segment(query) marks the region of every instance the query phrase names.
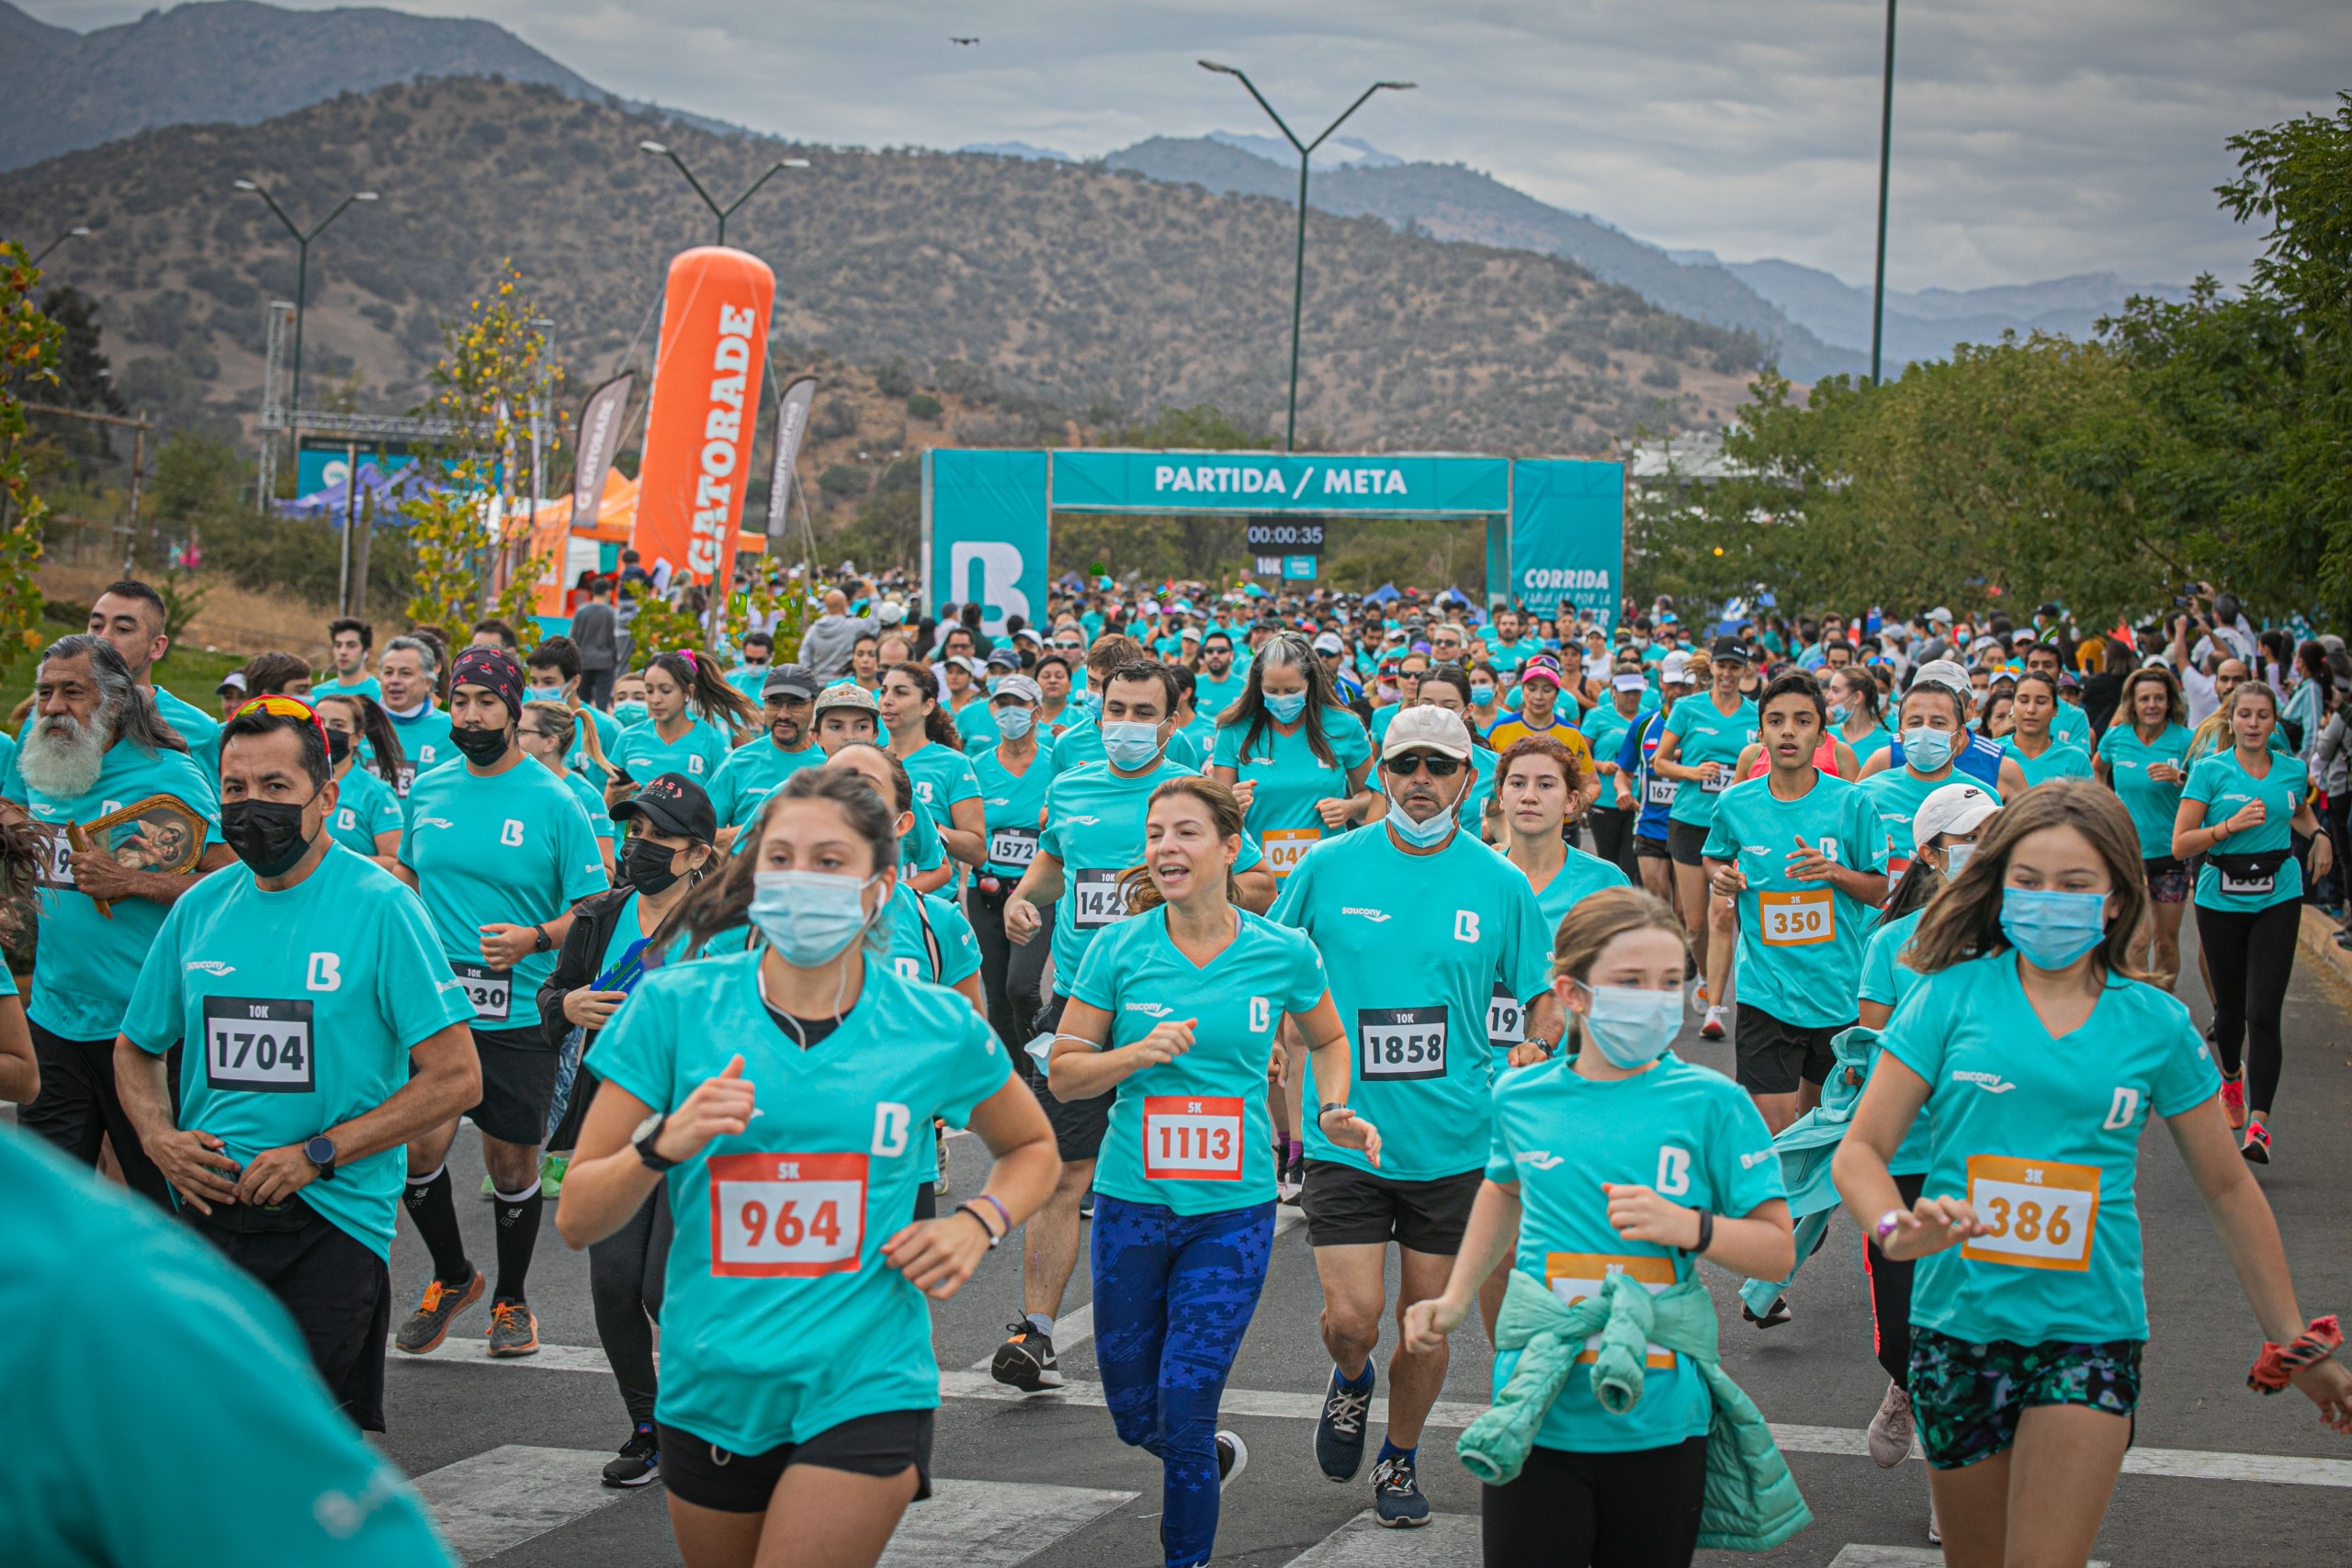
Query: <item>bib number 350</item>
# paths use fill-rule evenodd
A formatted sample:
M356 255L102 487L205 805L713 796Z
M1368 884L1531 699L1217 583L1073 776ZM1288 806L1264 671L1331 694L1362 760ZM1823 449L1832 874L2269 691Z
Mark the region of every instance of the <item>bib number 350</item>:
M1968 1198L1985 1231L1962 1243L1962 1257L1976 1261L2019 1267L2074 1271L2087 1271L2099 1198L2100 1172L2098 1167L1981 1155L1968 1157Z
M1360 1078L1366 1081L1402 1081L1446 1077L1447 1009L1440 1005L1404 1009L1359 1009Z
M741 1154L709 1158L712 1274L728 1277L806 1277L856 1270L861 1249L868 1156L859 1152L805 1155Z

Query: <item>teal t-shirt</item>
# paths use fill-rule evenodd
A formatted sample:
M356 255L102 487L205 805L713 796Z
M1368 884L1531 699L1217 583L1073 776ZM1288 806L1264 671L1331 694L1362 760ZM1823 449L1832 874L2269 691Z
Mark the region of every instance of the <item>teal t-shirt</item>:
M1688 767L1713 761L1723 764L1712 784L1688 781L1676 793L1668 821L1705 827L1712 822L1719 799L1735 784L1733 771L1744 748L1757 739L1758 719L1755 704L1744 697L1731 715L1721 713L1712 694L1702 692L1676 704L1668 716L1663 735L1681 737L1676 761Z
M1994 1231L1919 1260L1913 1296L1914 1323L1973 1343L2103 1342L2148 1337L2136 1186L2139 1145L2150 1116L2175 1117L2214 1097L2221 1081L2186 1006L2166 993L2142 983L2112 978L2085 1024L2063 1039L2052 1039L2021 990L2014 951L2004 951L1923 977L1884 1030L1883 1048L1928 1084L1933 1123L1927 1195L1966 1197Z
M220 719L185 701L163 687L151 687L159 715L187 740L191 754L202 758L216 758Z
M37 1136L0 1136L0 1304L13 1328L0 1359L12 1419L39 1435L0 1469L0 1510L12 1562L58 1568L103 1568L124 1563L302 1563L314 1568L447 1568L451 1562L412 1485L335 1405L319 1379L302 1331L268 1288L150 1203L72 1166ZM144 1431L200 1432L267 1483L225 1484L212 1466L124 1464L125 1430L132 1423Z
M568 772L561 775L561 780L587 817L594 837L604 843L614 843L619 836L619 826L612 818L600 792L579 772Z
M2258 780L2245 772L2233 747L2199 761L2190 772L2185 797L2206 803L2205 825L2215 828L2250 803L2260 800L2267 809L2264 824L2220 840L2203 856L2194 898L2199 907L2249 913L2301 898L2303 889L2301 863L2292 852L2290 818L2303 801L2308 785L2307 767L2301 758L2272 753L2267 776ZM2222 866L2216 858L2260 855L2274 852L2286 852L2277 867Z
M1894 734L1882 724L1873 727L1859 741L1848 735L1840 726L1833 728L1832 738L1846 741L1855 757L1858 767L1866 765L1876 753L1890 749L1894 739Z
M958 732L959 749L969 756L995 746L1001 738L993 715L992 705L984 694L962 707L955 710L951 716Z
M1890 875L1897 877L1906 871L1917 851L1912 818L1930 793L1954 781L1972 782L1951 766L1935 778L1923 778L1913 773L1906 764L1896 764L1860 782L1860 786L1877 811L1885 833L1885 861Z
M1875 908L1826 881L1798 881L1787 874L1787 857L1804 842L1817 847L1825 858L1860 872L1882 871L1886 863L1886 833L1869 794L1849 782L1816 773L1811 788L1798 800L1781 800L1771 794L1770 774L1736 784L1718 798L1702 855L1708 860L1737 864L1748 884L1738 898L1739 931L1735 984L1740 1001L1786 1023L1812 1029L1850 1024L1868 926L1875 919Z
M1456 807L1456 820L1474 836L1483 836L1486 813L1498 782L1499 755L1473 734L1471 763L1476 774Z
M266 1150L299 1144L382 1104L410 1080L410 1049L452 1024L472 1022L474 1012L441 953L421 903L398 879L372 862L335 845L308 877L283 891L263 891L242 863L207 876L173 906L139 975L120 1030L135 1046L158 1056L184 1040L178 1126L212 1134L241 1166ZM389 1261L406 1169L404 1152L397 1146L336 1167L333 1180L312 1181L300 1193L309 1207Z
M422 714L404 719L385 710L401 746L404 760L399 770L401 783L398 792L405 798L419 775L459 756L450 740L451 720L447 712L429 703Z
M752 818L766 796L797 771L824 764L825 753L813 742L795 751L777 748L771 737L763 734L729 753L705 784L718 826L741 828Z
M2098 755L2109 762L2110 784L2131 816L2139 838L2143 860L2173 859L2172 840L2184 781L2160 782L2148 777L2149 765L2162 762L2187 773L2186 756L2192 732L2183 726L2169 723L2154 742L2143 741L2132 725L2121 722L2111 726L2100 739Z
M1623 744L1624 737L1635 719L1643 716L1640 707L1633 716L1620 714L1612 699L1596 707L1583 716L1580 727L1595 760L1613 764ZM1605 791L1600 805L1607 807L1613 805L1613 793Z
M650 719L625 731L607 754L641 784L665 773L680 773L706 789L731 750L725 731L697 716L675 741L664 741Z
M1057 987L1063 995L1080 974L1084 954L1097 932L1129 917L1116 892L1119 876L1144 859L1147 807L1152 791L1168 779L1194 776L1192 771L1164 756L1151 771L1128 778L1114 773L1106 763L1087 764L1055 775L1047 789L1045 825L1038 848L1061 862L1066 890L1054 906L1053 957ZM1250 870L1262 858L1247 834L1235 871Z
M1246 692L1248 684L1248 661L1238 658L1225 679L1214 679L1204 671L1196 673L1194 705L1199 714L1213 724Z
M2092 749L2092 734L2089 720L2082 709L2061 699L2053 713L2051 732L2054 738L2067 744L2081 748L2087 752Z
M1500 1073L1492 1089L1486 1178L1517 1187L1522 1209L1513 1268L1570 1303L1595 1293L1609 1272L1621 1271L1655 1292L1696 1277L1695 1259L1668 1246L1626 1239L1610 1224L1603 1183L1646 1185L1671 1201L1742 1218L1785 1191L1770 1133L1744 1090L1721 1074L1668 1055L1642 1074L1607 1083L1581 1077L1564 1058ZM1639 1402L1621 1416L1600 1405L1582 1365L1572 1373L1535 1434L1536 1446L1574 1452L1623 1452L1676 1445L1708 1431L1713 1405L1704 1382L1670 1352L1652 1349ZM1522 1353L1504 1350L1493 1359L1493 1387L1499 1394Z
M1321 799L1347 796L1349 774L1370 761L1373 747L1363 724L1351 712L1330 707L1319 714L1319 721L1338 766L1326 766L1315 757L1306 724L1318 720L1312 713L1290 735L1283 735L1270 723L1262 726L1246 759L1242 750L1249 728L1247 724L1220 725L1212 765L1235 769L1238 782L1255 785L1246 822L1263 845L1275 875L1287 878L1305 853L1328 836L1315 805Z
M35 883L39 939L27 1015L31 1021L68 1041L110 1041L117 1033L138 972L167 913L166 906L141 897L113 901L107 915L74 886L66 823L85 823L158 795L173 796L204 821L204 844L220 843L217 794L210 770L185 752L164 750L150 753L127 739L107 749L96 781L83 795L61 800L32 790L24 781L13 755L0 773L0 795L27 805L38 852ZM148 829L124 824L107 831L116 858L148 864L144 842L155 841L165 864L179 859L181 824L160 820Z
M1496 1061L1486 1025L1498 976L1522 1005L1549 989L1551 945L1535 895L1517 867L1469 834L1458 831L1435 853L1413 856L1397 848L1387 828L1377 826L1329 840L1299 862L1269 918L1305 931L1322 953L1352 1057L1351 1102L1383 1133L1382 1177L1405 1181L1437 1179L1479 1169L1486 1140L1482 1114ZM1362 1153L1332 1145L1310 1119L1306 1140L1308 1156L1373 1170ZM1306 1104L1339 1098L1317 1089L1309 1063Z
M759 1109L742 1134L719 1137L664 1178L676 1227L665 1274L662 1369L656 1419L740 1455L799 1442L860 1416L937 1407L940 1389L927 1298L880 1256L883 1245L907 1224L919 1185L933 1179L930 1119L962 1127L974 1107L1004 1088L1012 1068L991 1029L964 997L867 964L861 995L831 1033L805 1049L770 1017L759 987L764 946L662 968L648 976L585 1058L594 1074L658 1111L672 1111L740 1053Z
M971 759L981 794L988 840L987 874L1015 882L1034 860L1040 841L1041 821L1054 772L1042 750L1033 753L1025 772L1015 775L992 749Z
M1897 1009L1925 976L1899 960L1920 923L1925 907L1873 929L1866 943L1858 994L1860 999ZM1924 1174L1928 1168L1932 1114L1924 1106L1888 1165L1891 1175ZM1871 1049L1869 1062L1873 1067L1883 1047L1883 1035Z
M321 699L332 696L365 696L381 705L382 697L379 679L373 675L364 675L355 683L345 683L339 676L313 683L312 698Z
M421 777L412 790L400 861L414 871L441 952L474 1001L478 1030L538 1033L537 990L553 971L556 950L525 955L511 971L491 970L482 962L480 927L491 923L532 925L559 918L579 900L608 886L593 829L573 792L544 767L526 758L498 774L479 777L463 762Z
M2095 777L2089 755L2083 747L2053 739L2038 758L2030 758L2014 744L2014 736L2003 739L2002 750L2017 762L2030 787L2055 779Z
M933 895L920 895L903 880L895 885L891 901L889 953L893 965L901 978L950 987L979 972L979 952L971 925L956 902Z
M1167 1019L1194 1020L1193 1043L1187 1053L1128 1077L1117 1086L1096 1170L1096 1190L1125 1201L1163 1205L1182 1215L1207 1214L1269 1203L1277 1196L1265 1082L1282 1016L1311 1012L1329 989L1317 948L1303 933L1238 908L1236 939L1204 966L1195 965L1170 939L1164 905L1125 922L1091 944L1070 995L1112 1015L1110 1048L1133 1044Z
M376 834L389 832L397 835L403 829L404 817L400 799L369 764L355 758L338 781L338 804L327 819L327 831L336 841L368 856L377 855Z
M1548 942L1556 934L1560 921L1576 904L1590 894L1629 885L1629 880L1618 866L1571 846L1564 846L1565 863L1536 897ZM1487 1032L1491 1047L1503 1054L1524 1040L1525 1008L1512 987L1499 974L1495 981L1487 1016Z
M611 715L592 705L584 705L575 713L575 736L573 747L565 759L567 768L575 773L584 773L595 767L594 761L590 757L584 737L592 727L595 732L600 748L608 761L614 759L616 747L624 730L623 725ZM603 770L597 770L594 776L601 781Z

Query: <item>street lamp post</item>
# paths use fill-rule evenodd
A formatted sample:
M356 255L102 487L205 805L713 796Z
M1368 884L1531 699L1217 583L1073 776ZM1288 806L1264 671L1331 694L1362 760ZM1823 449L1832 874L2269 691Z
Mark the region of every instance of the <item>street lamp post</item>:
M1871 383L1875 386L1881 379L1886 245L1887 241L1892 111L1896 21L1896 0L1887 0L1883 77L1882 139L1879 170L1878 208L1871 360Z
M1245 73L1235 67L1204 59L1197 62L1206 71L1236 77L1271 118L1300 156L1292 337L1284 451L1295 449L1297 393L1303 311L1304 263L1310 154L1375 93L1382 90L1412 90L1416 83L1382 80L1369 86L1312 141L1302 142Z
M30 259L33 265L37 266L69 238L86 237L93 231L85 225L75 225L59 234Z
M809 167L809 161L801 157L777 160L731 203L722 208L711 196L691 170L674 152L662 143L648 141L639 142L639 150L650 155L662 156L673 163L717 220L717 244L722 247L726 244L725 233L728 219L779 171L788 168L804 169Z
M298 244L298 282L291 391L288 413L289 434L299 459L299 425L303 344L303 325L307 294L307 254L310 243L356 201L372 203L379 199L377 192L364 191L348 196L307 233L295 224L267 189L250 179L234 180L234 188L259 195Z

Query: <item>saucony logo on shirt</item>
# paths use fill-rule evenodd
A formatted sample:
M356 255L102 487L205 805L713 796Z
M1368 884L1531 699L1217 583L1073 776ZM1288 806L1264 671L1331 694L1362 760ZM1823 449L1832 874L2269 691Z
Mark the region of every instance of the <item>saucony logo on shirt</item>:
M1548 1170L1557 1167L1565 1162L1565 1156L1554 1155L1547 1151L1537 1150L1529 1152L1521 1156L1521 1163L1540 1170Z
M1067 818L1069 822L1080 826L1089 826L1097 825L1102 819L1098 817L1088 815L1074 815Z
M1955 1070L1951 1076L1951 1081L1958 1083L1970 1083L1995 1094L2006 1093L2017 1086L2005 1080L1996 1073Z
M1340 911L1343 916L1352 915L1365 918L1376 923L1385 922L1392 918L1387 912L1374 908L1360 907L1343 907Z
M1169 1006L1153 1002L1130 1002L1125 1005L1125 1010L1143 1013L1153 1018L1165 1018L1174 1010Z
M1749 1168L1777 1157L1776 1150L1768 1148L1764 1150L1744 1153L1740 1156L1742 1168Z
M418 818L413 826L418 829L430 828L448 829L455 826L451 820L435 818Z
M187 961L184 968L188 971L203 971L217 976L224 976L235 973L234 966L220 961L206 960Z

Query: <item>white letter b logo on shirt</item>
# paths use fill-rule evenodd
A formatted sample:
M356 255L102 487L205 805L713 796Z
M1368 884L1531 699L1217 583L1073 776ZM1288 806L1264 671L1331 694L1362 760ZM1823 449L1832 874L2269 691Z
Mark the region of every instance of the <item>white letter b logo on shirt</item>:
M2130 1127L2136 1117L2139 1106L2139 1092L2132 1088L2117 1088L2114 1091L2110 1111L2102 1126L2104 1130L2121 1130Z
M1266 998L1252 996L1249 1002L1249 1029L1253 1032L1262 1032L1272 1027L1270 1000Z
M1474 943L1481 939L1478 914L1471 910L1457 909L1454 919L1453 936L1456 941Z
M1656 1190L1662 1195L1676 1196L1686 1194L1690 1190L1689 1169L1691 1156L1688 1151L1672 1145L1661 1146Z
M520 846L524 841L524 825L519 819L503 819L501 834L501 843L507 846Z
M877 1156L895 1156L906 1152L910 1123L910 1111L907 1106L894 1102L880 1102L876 1105L875 1126L870 1153Z
M314 952L309 954L305 988L315 991L335 991L340 987L339 955L332 952Z

